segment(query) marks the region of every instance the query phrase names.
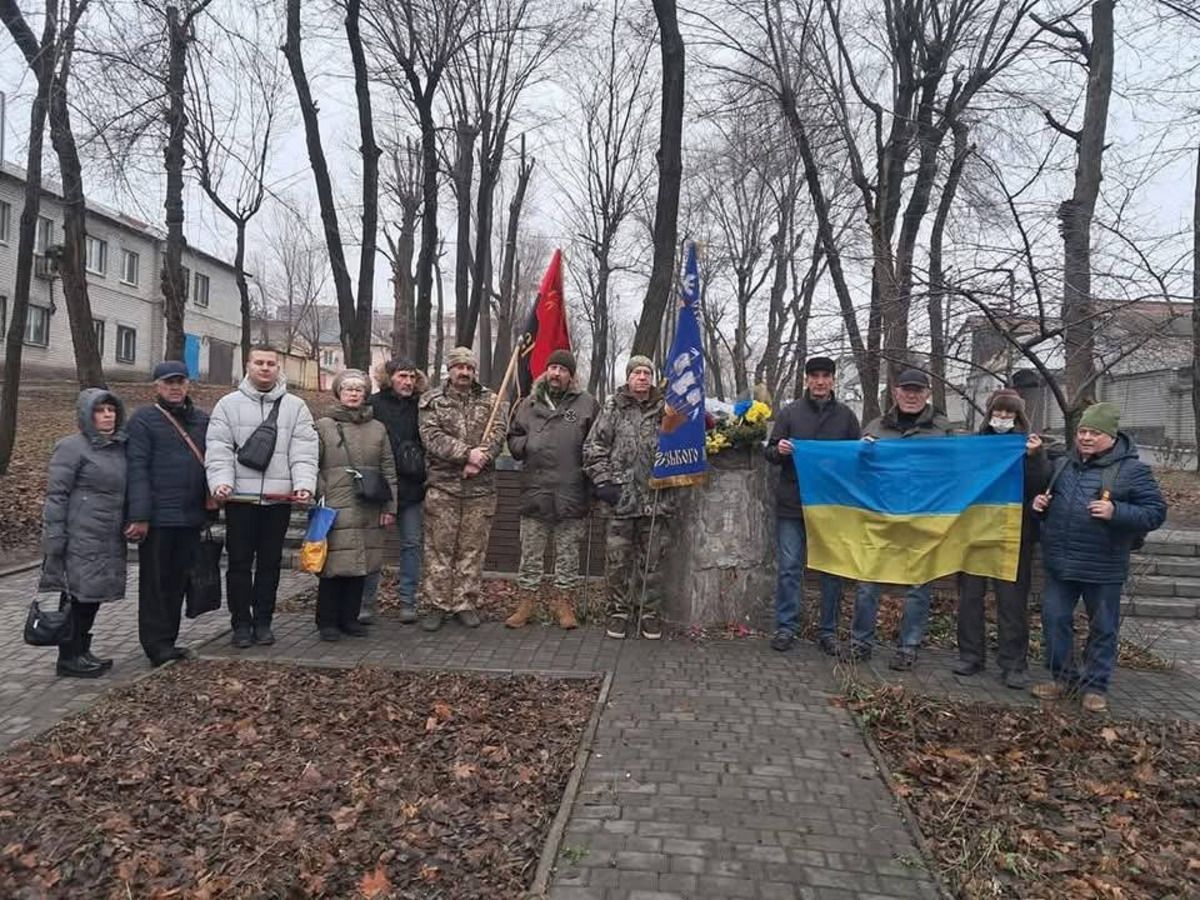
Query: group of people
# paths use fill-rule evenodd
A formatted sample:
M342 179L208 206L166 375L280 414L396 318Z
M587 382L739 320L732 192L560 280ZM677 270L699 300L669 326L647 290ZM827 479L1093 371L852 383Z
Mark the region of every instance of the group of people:
M1031 428L1022 397L1007 387L991 394L979 434L1025 434L1024 499L1018 569L1013 583L992 579L998 631L997 660L1000 680L1011 689L1028 688L1029 622L1028 605L1035 547L1041 542L1043 573L1041 612L1046 662L1053 680L1033 686L1033 694L1046 700L1077 692L1085 709L1099 712L1107 708L1107 692L1117 659L1121 591L1129 572L1130 553L1145 535L1164 524L1167 508L1151 469L1139 459L1134 441L1119 429L1119 410L1111 403L1097 403L1084 410L1075 431L1073 448L1053 452ZM833 395L835 364L830 358L814 357L806 362L804 395L783 409L776 420L765 449L766 460L782 466L776 512L778 562L773 648L786 652L796 640L805 566L805 525L796 474L790 460L795 440L887 440L954 436L952 425L931 404L931 384L926 373L910 368L899 375L892 391L893 407L861 429L856 414ZM821 573L817 644L824 653L849 660L864 661L872 655L882 584L860 584L856 591L848 646L837 642L837 627L844 587L841 578ZM989 579L965 574L959 576L956 675L971 676L983 671L986 663L985 598ZM896 650L888 665L899 672L913 669L930 615L931 584L907 585ZM1088 634L1081 665L1075 658L1074 612L1081 597L1088 617Z
M79 433L59 441L52 455L44 516L42 590L57 591L73 622L71 638L60 647L56 671L63 676L97 677L112 664L91 654L91 632L98 605L124 596L126 541L139 542L139 637L152 665L190 655L177 644L183 593L203 527L224 508L228 557L227 592L234 647L270 644L281 560L293 504L317 502L336 510L317 596L315 623L323 641L366 634L375 612L389 528L401 532L397 585L401 622L436 632L447 620L477 628L483 564L496 505L495 463L505 445L521 466L520 560L517 606L504 625L523 628L543 602L564 630L578 626L573 607L593 499L610 507L605 539L608 637L661 638L663 560L671 541L675 491L651 488L651 472L665 405L652 360L635 354L626 365L626 382L601 405L575 382L576 362L570 351L557 350L515 411L477 379L478 362L468 347L448 353L445 380L433 388L412 360L391 360L374 374L347 368L333 380L334 407L315 422L304 400L288 391L277 351L263 345L250 351L244 380L207 414L191 401L186 366L169 360L154 369L156 401L129 416L111 390L87 389L78 398ZM1043 698L1079 689L1086 709L1102 710L1116 659L1120 595L1136 540L1166 519L1162 494L1111 404L1094 404L1083 413L1070 451L1053 454L1031 428L1019 393L1001 388L989 399L982 434L1026 433L1025 506L1016 581L995 584L1000 678L1010 688L1028 687L1028 603L1035 547L1040 537L1044 570L1042 613L1047 663L1054 680L1033 688ZM891 409L862 428L854 412L834 396L835 362L816 356L805 363L805 393L779 413L764 450L767 461L781 466L776 508L778 565L773 648L786 652L797 638L806 558L803 506L791 457L796 440L894 440L951 436L955 429L931 404L927 374L909 369L896 378ZM858 585L848 646L836 639L844 582L821 573L818 645L827 654L860 661L872 656L882 584ZM960 579L957 674L971 676L985 669L985 579L964 574ZM931 596L928 585L909 585L892 669L912 669L927 628ZM1090 629L1082 666L1074 658L1074 609L1082 597ZM555 564L551 584L543 568L550 544Z

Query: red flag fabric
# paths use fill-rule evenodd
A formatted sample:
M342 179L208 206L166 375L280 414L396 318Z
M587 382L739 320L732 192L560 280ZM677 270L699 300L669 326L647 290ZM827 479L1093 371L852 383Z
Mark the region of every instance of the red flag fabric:
M519 373L523 393L528 393L531 383L545 371L551 354L560 349L571 350L571 344L564 302L561 260L561 249L556 249L541 282L538 294L527 321L525 331L526 347L522 354L522 363Z

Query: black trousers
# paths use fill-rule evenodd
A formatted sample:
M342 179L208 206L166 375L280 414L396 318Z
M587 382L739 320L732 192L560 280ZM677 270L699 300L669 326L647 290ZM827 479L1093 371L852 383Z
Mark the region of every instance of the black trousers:
M147 656L154 661L175 645L179 633L184 592L187 576L193 565L200 538L200 529L192 527L151 528L139 549L139 580L138 625L140 643Z
M352 623L356 623L360 612L365 581L365 576L321 577L319 584L316 611L316 623L318 628L338 628L344 630Z
M998 635L998 666L1003 671L1024 671L1027 667L1029 633L1027 601L1031 583L1034 542L1021 542L1017 581L1008 582L991 579L996 599ZM963 573L960 577L957 629L959 658L983 664L986 658L985 613L984 600L988 579Z
M272 621L279 581L282 552L291 513L290 504L260 505L230 502L225 508L226 520L226 549L228 557L227 594L233 628L269 627Z
M90 649L91 639L91 632L100 604L96 603L83 603L73 600L67 593L61 593L59 604L60 611L66 608L69 603L71 608L72 635L66 643L59 645L58 654L60 660L68 660L75 659Z

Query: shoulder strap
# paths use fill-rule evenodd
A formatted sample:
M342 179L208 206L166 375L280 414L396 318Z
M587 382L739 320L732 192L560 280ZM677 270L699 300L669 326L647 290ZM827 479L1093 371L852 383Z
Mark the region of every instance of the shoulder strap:
M205 465L204 455L200 452L198 448L186 431L175 419L171 414L156 403L155 407L175 429L202 467Z
M348 467L353 469L354 467L349 451L349 447L345 435L343 426L341 422L335 422L335 427L339 436L339 445L341 446L346 457Z
M279 414L280 406L283 399L283 394L274 401L271 412L268 415L266 421L273 423L277 421Z
M1111 494L1119 477L1121 468L1123 464L1123 459L1104 468L1101 474L1101 488L1102 494L1105 493Z
M1047 484L1044 493L1051 493L1057 481L1069 463L1070 460L1069 455L1062 455L1055 463L1052 475Z

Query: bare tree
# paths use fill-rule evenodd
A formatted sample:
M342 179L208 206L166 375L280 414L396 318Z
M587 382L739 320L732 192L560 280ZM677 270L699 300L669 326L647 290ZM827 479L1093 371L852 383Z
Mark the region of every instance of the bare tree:
M268 254L261 267L268 300L275 318L282 322L284 351L291 353L301 341L308 354L316 359L322 322L317 311L326 292L330 274L328 251L325 242L310 228L311 214L308 208L293 208L285 204L278 204L272 210L266 235Z
M413 271L416 226L422 203L421 156L419 146L407 139L403 148L393 147L390 153L391 167L389 177L385 178L385 192L394 202L398 209L395 237L385 226L384 232L392 274L394 308L393 313L392 352L395 357L415 355L414 314L415 281Z
M497 388L505 366L513 351L515 330L521 324L518 320L518 298L516 292L518 273L518 237L525 197L536 160L526 154L525 136L522 134L518 161L517 184L508 208L505 243L502 251L500 288L497 297L497 327L494 359L500 364L493 367L492 381Z

